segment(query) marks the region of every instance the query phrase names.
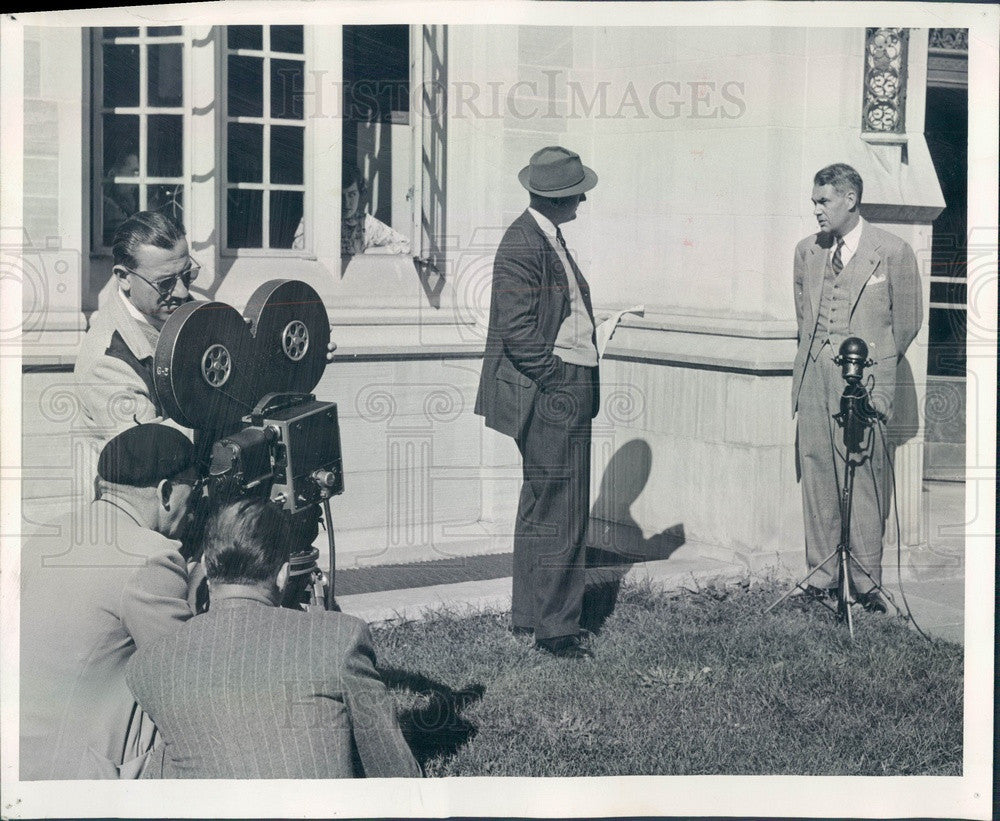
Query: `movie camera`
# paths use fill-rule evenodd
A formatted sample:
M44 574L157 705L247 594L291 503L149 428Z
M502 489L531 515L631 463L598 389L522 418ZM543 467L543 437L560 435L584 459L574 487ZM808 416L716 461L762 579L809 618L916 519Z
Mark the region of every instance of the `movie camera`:
M322 505L329 545L330 575L325 577L316 564L320 552L307 543L293 549L290 575L301 580L308 576L309 604L334 609L335 548L329 499L345 489L336 403L318 401L312 392L325 370L330 332L326 309L316 291L304 282L274 279L260 286L252 295L242 315L230 305L215 301L193 301L180 306L164 324L154 355L154 386L165 415L195 431L196 449L208 456L208 496L222 488L237 495L264 494L291 517L294 532L309 533L308 523L315 523L316 505Z

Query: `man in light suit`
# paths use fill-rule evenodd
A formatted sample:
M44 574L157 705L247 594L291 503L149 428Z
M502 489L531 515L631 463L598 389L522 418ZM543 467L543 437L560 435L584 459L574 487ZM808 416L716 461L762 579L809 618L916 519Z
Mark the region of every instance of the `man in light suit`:
M589 490L591 422L598 408L598 359L593 312L588 284L566 246L559 226L576 218L577 208L597 182L597 174L583 165L578 154L556 146L537 151L518 177L531 196L529 208L513 222L501 240L494 262L490 322L475 412L485 417L485 425L514 438L523 460L523 480L515 525L512 618L515 633L534 634L536 647L560 657L584 659L593 655L580 642L580 617L584 588L585 531L589 515Z
M858 213L864 187L860 175L847 164L833 164L815 174L812 200L820 231L802 240L796 247L794 263L794 294L798 327L798 347L793 370L792 413L798 413L797 454L803 497L807 564L813 573L806 594L817 599L832 594L838 581L836 556L824 561L837 547L841 531L840 494L845 452L842 431L834 419L845 385L841 368L833 362L844 339L854 336L866 341L873 365L864 372L872 406L882 426L892 416L897 360L903 356L922 323L920 281L914 252L903 240L864 221ZM851 567L856 600L871 612L887 612L886 602L874 585L881 582L882 537L889 501L883 440L874 428L855 474L851 523L851 553L866 573Z
M289 566L290 520L266 498L222 503L210 518L203 549L210 591L210 609L187 622L181 629L140 650L133 658L125 677L138 702L155 723L164 743L160 756L147 767L143 777L275 779L420 776L420 769L402 735L391 698L376 669L370 631L361 620L338 612L281 608L281 601L299 598L288 588L295 583Z

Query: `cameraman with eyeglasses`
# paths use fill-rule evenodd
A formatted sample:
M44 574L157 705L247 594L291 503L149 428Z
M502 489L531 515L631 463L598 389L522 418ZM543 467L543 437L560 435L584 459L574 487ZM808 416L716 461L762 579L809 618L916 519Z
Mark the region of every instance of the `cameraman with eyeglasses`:
M113 286L106 288L98 311L92 316L90 328L81 345L74 369L76 387L84 422L99 446L124 429L140 423L157 422L179 428L191 437L191 432L166 417L157 396L154 384L154 353L164 324L179 307L193 299L189 289L198 276L201 266L191 257L184 227L159 211L140 211L127 218L116 230L113 240ZM337 344L329 342L326 359L331 360Z
M154 351L164 323L179 306L193 299L188 289L198 275L200 265L191 258L184 228L164 214L153 211L141 211L126 219L115 232L113 243L113 277L115 285L91 320L91 326L80 348L74 371L78 397L86 426L101 444L120 431L137 423L158 422L177 426L165 417L156 395L153 378Z

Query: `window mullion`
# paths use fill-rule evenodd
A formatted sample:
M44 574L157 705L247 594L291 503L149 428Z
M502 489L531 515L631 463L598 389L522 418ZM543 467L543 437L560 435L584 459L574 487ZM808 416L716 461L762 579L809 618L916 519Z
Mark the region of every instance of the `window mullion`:
M91 229L91 249L103 247L104 222L103 205L104 186L103 181L105 173L104 164L104 96L103 66L104 60L103 28L95 30L92 39L92 57L91 62L93 82L92 87L92 184L91 206L92 210Z
M263 79L262 110L264 117L264 122L262 130L262 167L261 172L264 185L264 192L262 196L262 247L266 249L270 248L270 238L269 234L270 222L270 139L271 135L270 118L270 101L271 97L270 78L270 57L267 51L269 44L269 26L263 26L263 43L265 50L262 68Z
M145 31L144 27L140 32L138 43L139 53L139 166L139 207L141 211L147 210L148 204L148 193L146 181L146 174L148 167L148 96L147 92L148 80L148 55L147 42L142 35Z
M219 221L219 245L224 254L230 250L228 225L229 217L229 193L230 189L228 161L229 130L231 119L229 115L228 94L228 69L230 52L228 48L227 28L224 26L217 29L216 72L217 70L216 96L218 100L223 101L219 126L215 132L217 138L221 134L221 140L216 148L219 161L221 186L217 194Z

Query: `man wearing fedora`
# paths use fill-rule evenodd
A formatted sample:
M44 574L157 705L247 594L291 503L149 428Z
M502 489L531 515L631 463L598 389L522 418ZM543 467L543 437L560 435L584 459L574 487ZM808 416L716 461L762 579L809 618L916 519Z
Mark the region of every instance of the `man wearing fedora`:
M490 320L475 413L484 416L487 426L514 438L523 460L523 476L514 535L512 623L515 634L533 634L536 647L560 657L584 659L593 655L580 641L580 616L584 590L585 531L588 520L591 422L598 409L598 356L589 286L566 245L559 226L574 219L579 205L597 182L597 174L582 164L579 155L561 147L545 147L534 154L518 178L530 194L530 206L507 229L494 260Z

